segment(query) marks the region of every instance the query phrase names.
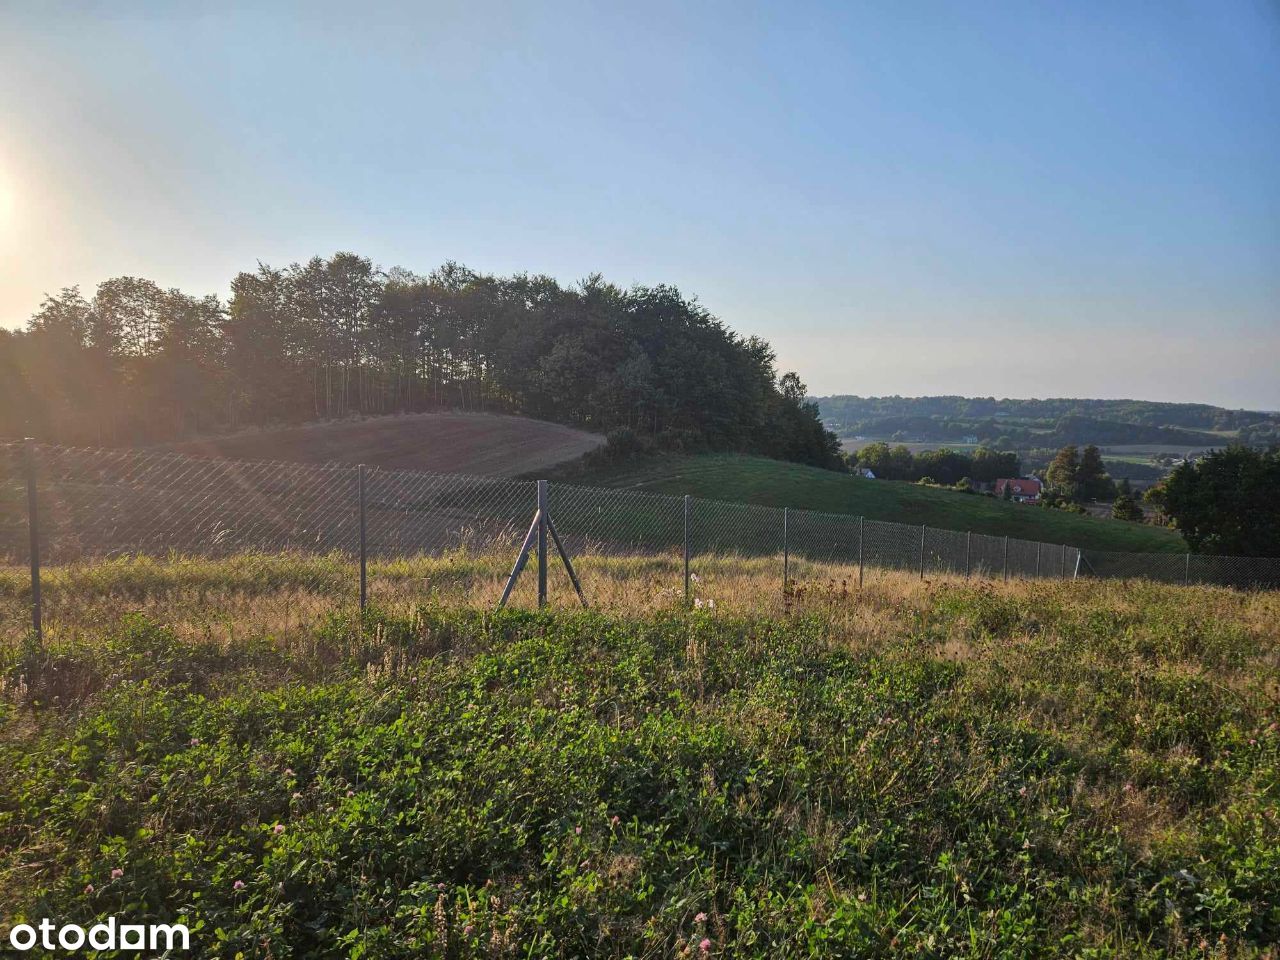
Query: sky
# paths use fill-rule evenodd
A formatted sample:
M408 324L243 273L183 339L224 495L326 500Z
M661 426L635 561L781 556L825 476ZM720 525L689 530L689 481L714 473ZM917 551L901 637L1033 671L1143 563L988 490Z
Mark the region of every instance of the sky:
M130 274L193 293L226 295L235 272L347 250L424 273L450 259L483 271L545 273L570 284L596 271L620 285L673 283L741 333L765 336L815 394L1129 397L1280 410L1280 1L1009 3L454 3L70 3L0 0L0 326L21 327L47 293Z

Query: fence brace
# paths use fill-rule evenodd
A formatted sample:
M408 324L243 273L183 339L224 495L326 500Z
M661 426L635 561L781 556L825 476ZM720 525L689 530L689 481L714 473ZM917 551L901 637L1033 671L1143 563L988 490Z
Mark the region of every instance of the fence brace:
M532 521L498 604L498 609L502 609L508 600L536 542L538 553L538 604L540 608L545 606L547 601L547 571L548 533L565 567L577 595L583 607L588 607L580 582L567 551L556 529L549 510L548 482L540 479L537 483L537 507Z

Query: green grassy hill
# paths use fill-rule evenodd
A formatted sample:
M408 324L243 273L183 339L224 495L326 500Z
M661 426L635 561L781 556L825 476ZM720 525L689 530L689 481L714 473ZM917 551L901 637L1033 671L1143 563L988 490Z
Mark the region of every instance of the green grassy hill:
M990 497L965 494L900 482L871 480L787 462L730 454L693 456L660 456L601 468L565 468L552 477L568 482L635 488L653 492L865 516L872 519L978 532L1104 550L1178 552L1186 550L1181 537L1171 530L1009 503Z

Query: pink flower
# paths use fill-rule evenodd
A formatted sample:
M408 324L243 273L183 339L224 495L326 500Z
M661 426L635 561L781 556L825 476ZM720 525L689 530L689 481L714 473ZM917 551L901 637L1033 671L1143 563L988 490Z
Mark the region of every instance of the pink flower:
M84 894L87 895L93 894L95 892L95 888L93 884L88 884L84 889Z
M233 885L233 890L238 891L244 889L245 885L242 880L236 880Z
M700 912L694 916L694 923L701 924L705 922L707 918L706 912Z
M273 826L273 834L278 835L285 833L285 826L278 823Z
M711 940L708 938L704 938L699 944L699 950L704 954L709 953L711 948Z
M284 773L285 776L290 777L295 776L294 772L292 768L285 768Z
M618 815L614 815L610 820L611 826L615 827L619 825L620 821L620 817Z
M355 796L354 790L348 789L346 792L346 797L351 798Z
M124 873L123 868L113 868L110 874L112 880L117 879L122 877Z
M575 835L580 835L582 832L582 828L580 825L575 827Z
M471 924L466 924L463 929L463 935L468 937L472 934L474 930L474 926Z
M189 742L189 745L193 747L199 745L201 741L196 737L192 737Z
M1026 796L1027 792L1027 787L1025 786L1020 787L1018 792L1020 796Z
M446 884L443 882L439 882L437 885L437 891L444 891L446 888Z

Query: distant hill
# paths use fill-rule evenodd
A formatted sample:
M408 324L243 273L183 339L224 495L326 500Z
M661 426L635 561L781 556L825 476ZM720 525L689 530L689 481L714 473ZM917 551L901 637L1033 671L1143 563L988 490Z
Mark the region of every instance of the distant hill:
M673 455L645 458L604 467L567 465L554 474L570 482L632 488L675 495L688 494L705 498L859 515L866 518L1001 535L1101 550L1179 552L1186 550L1178 533L1169 529L1091 517L902 482L872 480L787 462L730 454L711 454L696 456Z
M844 439L856 436L919 442L977 442L1003 449L1053 449L1069 443L1105 446L1158 445L1173 451L1218 447L1234 440L1261 444L1280 434L1280 414L1262 411L1231 410L1202 404L1181 404L1128 400L1060 399L1034 400L942 396L917 398L833 396L816 400L825 424Z
M363 463L384 468L485 475L508 476L547 468L567 460L573 460L604 443L604 436L558 424L522 417L490 414L450 412L346 419L280 429L261 430L167 445L167 449L205 456L311 462Z

